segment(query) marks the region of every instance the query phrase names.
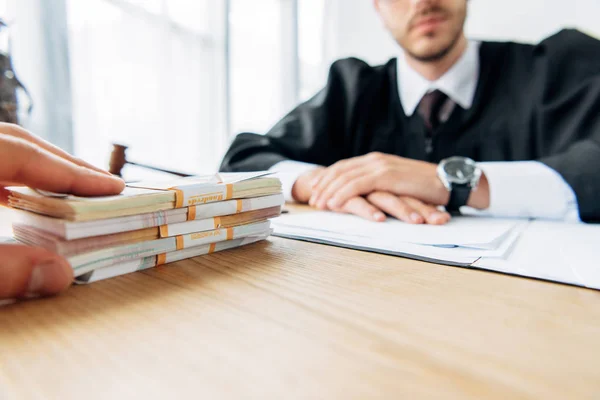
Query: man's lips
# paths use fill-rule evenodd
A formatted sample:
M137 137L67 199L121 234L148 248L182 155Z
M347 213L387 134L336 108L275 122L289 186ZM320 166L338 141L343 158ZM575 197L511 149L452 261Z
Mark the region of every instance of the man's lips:
M436 28L446 20L446 18L439 16L434 17L429 17L423 18L417 21L413 26L413 30L424 31L430 31Z

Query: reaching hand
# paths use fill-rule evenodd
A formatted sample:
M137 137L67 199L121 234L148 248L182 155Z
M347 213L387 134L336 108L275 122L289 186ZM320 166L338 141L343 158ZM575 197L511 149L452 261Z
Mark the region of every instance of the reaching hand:
M62 193L67 193L84 196L119 194L124 188L124 182L108 173L72 156L15 125L0 123L0 203L6 204L8 193L4 187L14 185L26 185L33 188ZM0 299L41 296L57 293L66 288L71 283L73 276L71 268L65 259L47 250L19 245L0 245Z

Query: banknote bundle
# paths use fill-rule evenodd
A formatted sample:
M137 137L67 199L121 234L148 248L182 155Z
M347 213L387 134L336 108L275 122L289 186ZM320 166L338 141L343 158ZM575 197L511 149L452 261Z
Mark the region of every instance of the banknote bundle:
M266 239L271 234L270 219L280 215L284 199L281 193L281 182L265 173L230 173L177 179L171 181L130 183L120 195L86 198L32 190L22 187L10 187L9 205L16 210L13 231L15 239L21 243L45 248L64 256L72 266L77 282L88 283L184 259L238 247Z

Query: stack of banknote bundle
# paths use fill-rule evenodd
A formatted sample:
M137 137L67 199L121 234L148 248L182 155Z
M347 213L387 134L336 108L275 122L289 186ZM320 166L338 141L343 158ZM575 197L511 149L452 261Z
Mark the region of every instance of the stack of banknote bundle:
M29 245L44 247L66 257L73 269L78 282L87 283L172 262L241 246L263 240L272 233L269 219L280 215L284 199L281 193L281 181L264 173L243 173L239 174L220 174L179 179L166 182L141 182L128 185L121 195L103 197L87 198L37 191L27 188L16 187L10 188L9 205L17 210L13 231L16 240Z

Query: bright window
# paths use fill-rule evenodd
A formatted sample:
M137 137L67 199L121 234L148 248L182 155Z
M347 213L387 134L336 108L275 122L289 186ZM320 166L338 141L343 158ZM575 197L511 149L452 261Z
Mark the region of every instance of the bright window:
M300 0L298 5L299 9L298 17L299 57L300 84L299 95L299 100L306 100L311 97L325 85L327 76L328 66L324 65L325 59L324 36L325 32L324 28L325 24L324 15L325 0Z
M231 100L232 132L237 133L245 131L264 133L280 118L295 105L297 91L296 84L298 76L294 63L296 58L295 43L296 38L294 30L296 14L295 1L289 0L231 0L231 12L229 18L231 33L231 51L230 55L231 75Z
M225 102L225 31L224 2L211 0L180 1L68 0L69 38L73 94L75 150L77 155L99 165L106 166L112 143L121 143L130 146L127 156L131 161L196 173L215 170L227 144Z
M325 83L327 69L323 67L323 11L325 0L66 0L68 28L68 68L63 69L72 94L72 112L64 112L68 120L73 119L74 154L99 166L107 167L112 143L129 145L128 160L191 173L200 173L216 169L233 135L245 131L265 133L300 101L315 94ZM15 7L23 15L32 14L31 6L16 0L0 0L0 14ZM35 82L37 78L22 66L25 83ZM134 167L135 175L128 178L156 176ZM56 131L57 136L70 138L70 131ZM44 68L28 63L33 72ZM45 99L39 95L34 98L40 105ZM24 30L16 33L22 38L28 32ZM48 75L41 74L39 79L48 79Z

